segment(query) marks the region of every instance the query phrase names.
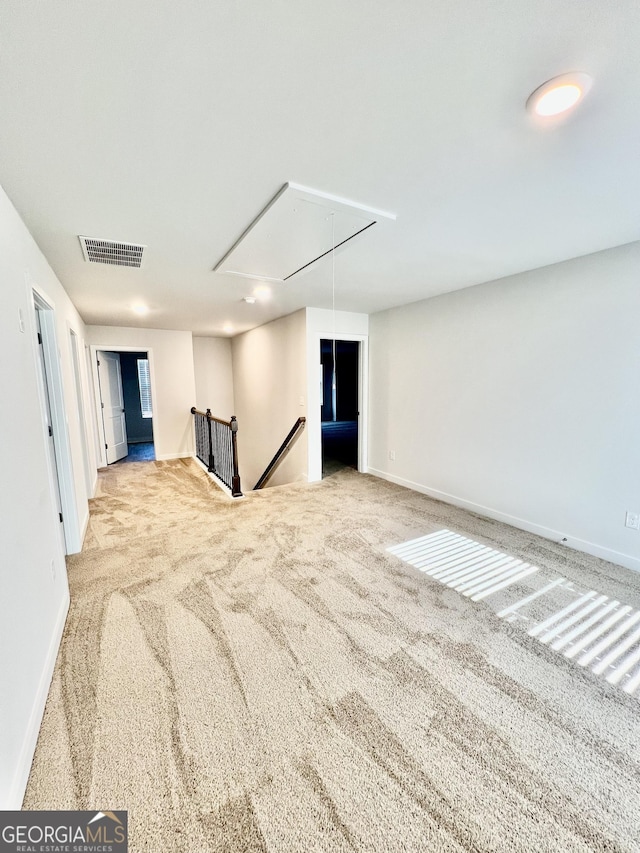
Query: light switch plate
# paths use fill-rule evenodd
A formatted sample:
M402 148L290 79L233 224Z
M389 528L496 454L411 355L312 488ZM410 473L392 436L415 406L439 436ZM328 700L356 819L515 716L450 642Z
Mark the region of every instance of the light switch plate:
M626 514L625 527L633 529L640 530L640 513L628 512Z

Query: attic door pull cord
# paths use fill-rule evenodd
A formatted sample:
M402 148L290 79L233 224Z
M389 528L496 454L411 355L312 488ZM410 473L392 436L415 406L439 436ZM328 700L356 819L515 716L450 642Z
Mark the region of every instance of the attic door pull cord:
M332 399L333 421L337 421L337 382L336 345L336 322L335 299L335 212L331 212L332 230L332 309L333 331L333 364L332 387Z

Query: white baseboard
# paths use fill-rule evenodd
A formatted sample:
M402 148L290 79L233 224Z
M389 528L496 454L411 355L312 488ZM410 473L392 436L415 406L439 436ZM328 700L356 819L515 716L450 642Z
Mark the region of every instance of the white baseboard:
M39 682L38 689L33 704L24 736L21 750L7 802L0 804L0 809L7 810L20 810L22 805L46 703L62 636L70 603L68 589L61 604L51 639Z
M562 542L563 545L609 561L629 569L640 572L640 559L599 545L529 521L467 500L388 473L374 468L369 468L368 473L396 484L427 495L441 501L505 523L509 525L557 542Z
M90 518L90 512L87 504L87 510L84 518L81 524L81 533L80 538L81 550L83 545L87 530Z
M175 459L188 458L192 457L192 452L183 451L185 452L170 453L168 454L156 454L156 461L166 461Z

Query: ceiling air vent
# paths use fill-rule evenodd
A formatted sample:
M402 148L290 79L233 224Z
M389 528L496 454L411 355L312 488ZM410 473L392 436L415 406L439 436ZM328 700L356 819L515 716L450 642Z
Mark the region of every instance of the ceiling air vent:
M85 260L89 262L140 268L142 264L143 252L146 246L136 244L104 240L79 236Z

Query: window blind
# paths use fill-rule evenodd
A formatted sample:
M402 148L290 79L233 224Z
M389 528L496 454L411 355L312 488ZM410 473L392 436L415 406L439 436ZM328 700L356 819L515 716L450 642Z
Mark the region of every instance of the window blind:
M149 364L148 359L137 359L137 365L139 386L142 418L152 418L152 407L151 390L149 368Z

